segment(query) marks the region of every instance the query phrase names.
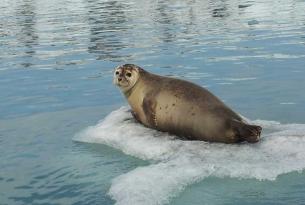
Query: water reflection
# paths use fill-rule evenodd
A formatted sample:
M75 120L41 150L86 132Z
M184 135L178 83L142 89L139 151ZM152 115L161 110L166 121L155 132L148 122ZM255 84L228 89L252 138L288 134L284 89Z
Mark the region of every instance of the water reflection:
M177 33L175 29L175 26L177 26L177 22L175 19L175 17L174 12L172 12L170 11L168 3L165 1L157 1L156 10L156 12L154 12L154 20L157 24L156 25L158 26L158 30L160 30L160 35L159 39L163 41L164 43L168 43L172 42L176 40L176 35Z
M222 5L224 6L220 8L216 8L212 10L212 16L215 17L219 17L223 18L229 16L229 14L225 5Z
M131 56L127 54L123 55L120 52L120 50L129 46L126 42L123 42L124 34L130 29L126 25L128 19L124 11L128 9L128 4L123 4L117 1L98 2L90 0L86 1L88 10L88 22L90 29L90 44L88 48L88 52L96 54L98 60L105 60L120 61L125 58Z
M24 55L21 55L25 57L26 57L21 64L25 67L29 67L32 65L31 61L32 60L27 58L32 58L35 54L35 46L38 45L38 38L39 38L36 32L35 26L36 24L36 15L35 0L24 0L22 3L17 5L15 13L16 17L16 27L17 25L16 39L18 42L18 46L20 47L24 47Z

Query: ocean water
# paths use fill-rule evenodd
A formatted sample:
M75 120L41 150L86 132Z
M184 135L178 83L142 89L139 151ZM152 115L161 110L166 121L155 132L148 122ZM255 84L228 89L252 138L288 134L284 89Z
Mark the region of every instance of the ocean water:
M202 1L153 1L53 0L2 0L0 7L0 205L26 204L41 205L73 204L77 205L126 205L245 204L305 204L305 19L305 4L304 0ZM174 136L145 128L132 119L126 100L112 82L112 68L124 63L134 63L154 73L186 79L209 89L231 107L251 121L263 127L262 141L256 144L230 145L179 140Z

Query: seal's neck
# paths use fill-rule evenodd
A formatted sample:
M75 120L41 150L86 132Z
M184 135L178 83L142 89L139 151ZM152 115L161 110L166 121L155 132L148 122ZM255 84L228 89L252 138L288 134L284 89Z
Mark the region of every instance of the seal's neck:
M128 90L124 92L123 91L124 96L128 99L128 98L131 94L134 88L134 86Z
M137 83L138 85L140 80L139 78L136 82L131 88L124 92L123 93L128 100L129 97L135 89L137 85Z

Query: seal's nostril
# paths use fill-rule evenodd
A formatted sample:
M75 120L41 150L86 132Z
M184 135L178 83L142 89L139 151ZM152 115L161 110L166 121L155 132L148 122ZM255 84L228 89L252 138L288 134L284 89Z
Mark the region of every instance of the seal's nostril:
M122 79L123 78L118 78L119 83Z

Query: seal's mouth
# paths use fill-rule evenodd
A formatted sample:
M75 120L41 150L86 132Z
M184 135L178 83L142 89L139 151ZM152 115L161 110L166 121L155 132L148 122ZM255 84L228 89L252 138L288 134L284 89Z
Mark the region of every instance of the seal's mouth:
M119 87L125 88L130 86L130 84L128 80L123 77L115 77L113 81L113 85L114 84Z

